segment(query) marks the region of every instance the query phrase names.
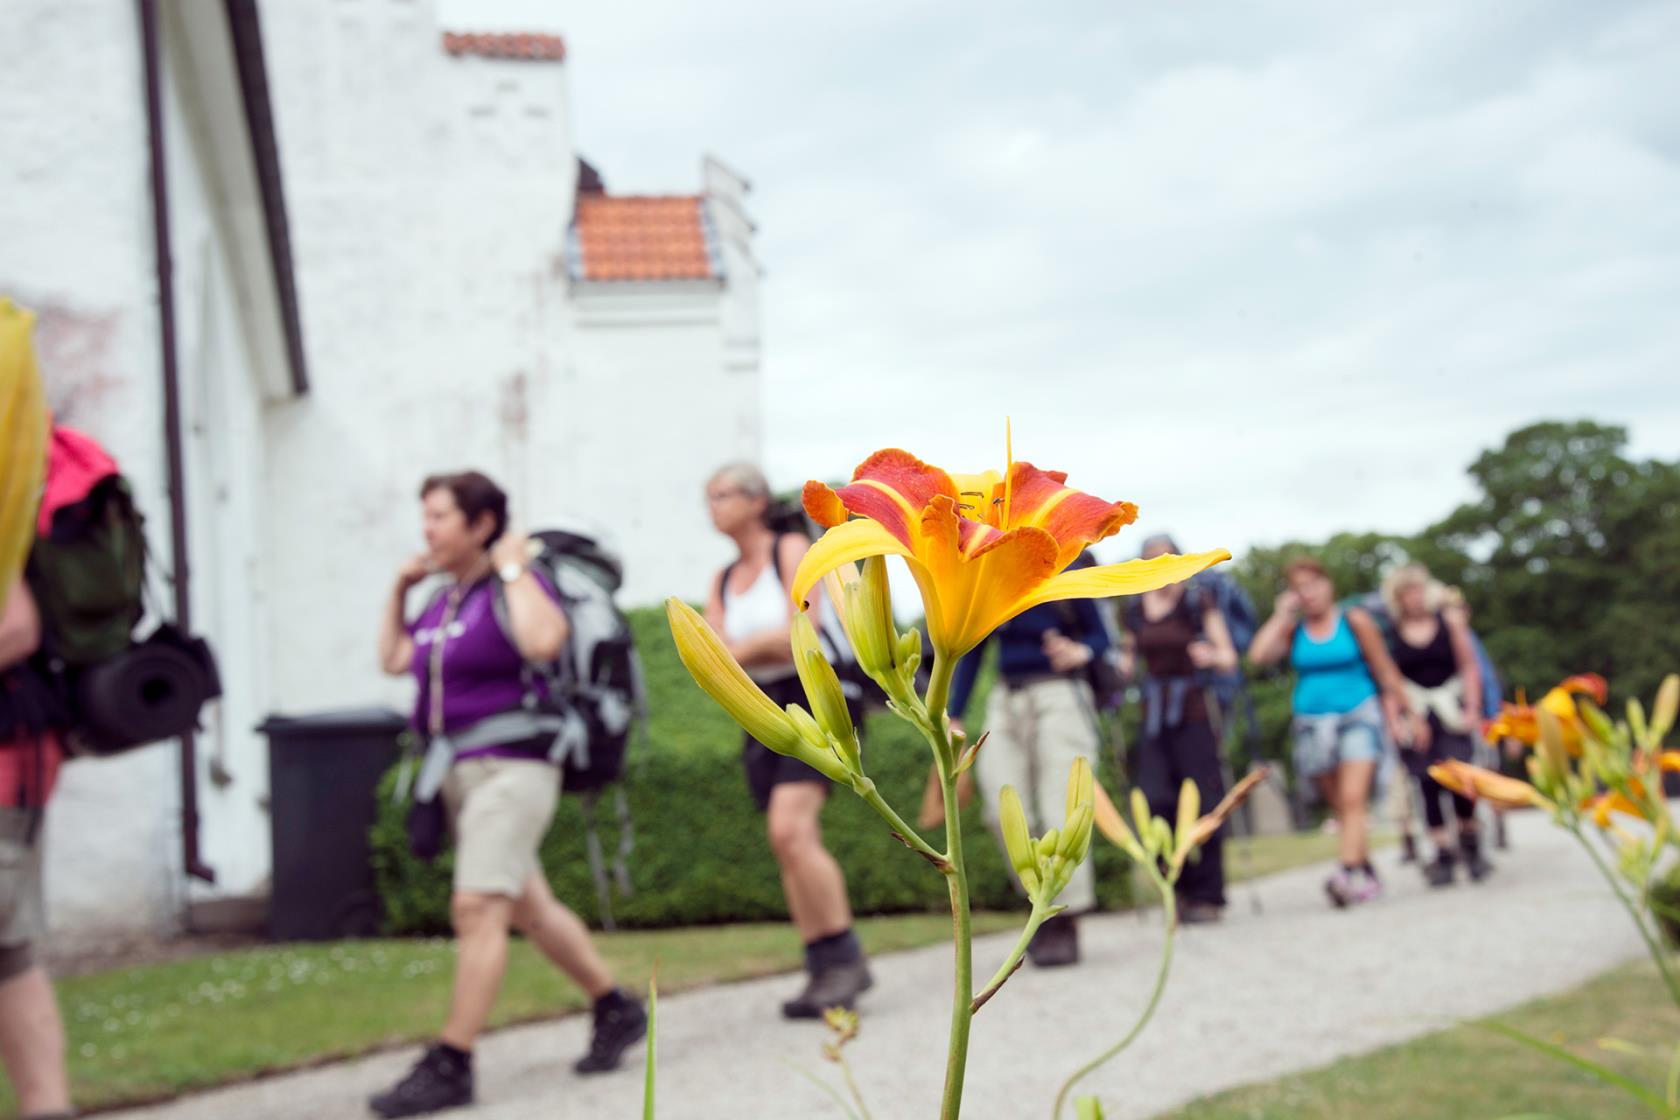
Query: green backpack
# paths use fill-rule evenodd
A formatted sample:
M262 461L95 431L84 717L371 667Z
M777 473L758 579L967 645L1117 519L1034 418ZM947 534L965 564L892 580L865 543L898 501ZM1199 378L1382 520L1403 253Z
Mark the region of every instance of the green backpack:
M135 505L129 483L115 474L97 483L85 499L55 511L49 533L36 538L28 563L28 580L42 619L43 649L50 657L72 667L91 665L119 655L131 646L133 630L142 617L146 553L143 519Z

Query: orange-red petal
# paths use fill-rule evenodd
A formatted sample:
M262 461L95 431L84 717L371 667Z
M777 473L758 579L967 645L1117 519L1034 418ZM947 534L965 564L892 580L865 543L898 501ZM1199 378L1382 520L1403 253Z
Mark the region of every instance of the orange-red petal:
M1601 675L1594 673L1572 675L1558 685L1558 689L1566 693L1585 693L1593 697L1596 703L1602 706L1607 702L1608 695L1607 682Z
M912 546L916 526L922 513L936 496L945 496L956 502L959 498L956 486L947 473L900 449L885 449L870 456L854 472L853 481L836 492L837 497L849 513L874 520L906 546ZM823 506L824 514L832 513L832 507Z
M1137 518L1137 506L1128 502L1108 502L1065 485L1066 472L1041 470L1026 462L1016 462L1011 467L1008 527L1036 526L1050 533L1058 545L1058 569L1067 567L1088 545L1112 535Z
M826 484L815 480L807 481L803 489L802 500L804 508L813 521L825 528L831 528L847 521L848 514L843 502L835 491Z

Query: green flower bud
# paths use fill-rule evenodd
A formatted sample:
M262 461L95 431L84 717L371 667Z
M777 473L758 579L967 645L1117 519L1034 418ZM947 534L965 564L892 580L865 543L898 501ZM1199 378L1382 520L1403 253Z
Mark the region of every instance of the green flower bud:
M1651 716L1651 732L1656 743L1660 744L1674 727L1680 712L1680 675L1671 673L1662 681L1653 704Z
M835 743L850 771L862 773L858 738L835 670L823 655L815 628L807 614L801 611L790 624L790 635L795 666L817 724Z
M822 729L811 714L796 705L787 705L786 712L797 732L799 741L797 749L777 752L798 758L833 780L843 782L848 781L848 771L836 751L833 741Z
M1036 884L1027 885L1027 872L1036 870L1038 861L1019 797L1014 788L1006 785L1001 789L998 808L1000 829L1011 864L1031 891Z

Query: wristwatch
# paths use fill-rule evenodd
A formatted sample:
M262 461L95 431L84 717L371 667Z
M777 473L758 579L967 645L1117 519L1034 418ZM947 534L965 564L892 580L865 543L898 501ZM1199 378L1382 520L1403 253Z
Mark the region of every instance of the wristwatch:
M511 584L517 581L526 571L525 565L515 562L509 562L498 569L499 578L506 584Z

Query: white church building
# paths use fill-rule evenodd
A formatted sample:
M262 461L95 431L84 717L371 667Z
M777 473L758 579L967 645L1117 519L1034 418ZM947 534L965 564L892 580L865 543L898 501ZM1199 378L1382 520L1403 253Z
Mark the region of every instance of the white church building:
M760 453L758 269L742 176L708 157L686 194L615 197L574 146L564 41L556 35L462 34L440 30L427 0L9 0L0 66L0 290L39 312L38 346L49 399L62 421L101 438L136 485L151 537L157 598L215 646L225 691L193 742L69 765L48 816L48 892L54 927L75 938L171 934L230 900L263 898L270 873L266 740L254 730L268 715L407 701L406 683L380 677L373 652L378 617L397 565L420 547L415 489L428 472L477 466L504 482L521 524L603 530L626 563L625 603L699 595L727 549L707 522L701 487L716 464Z

